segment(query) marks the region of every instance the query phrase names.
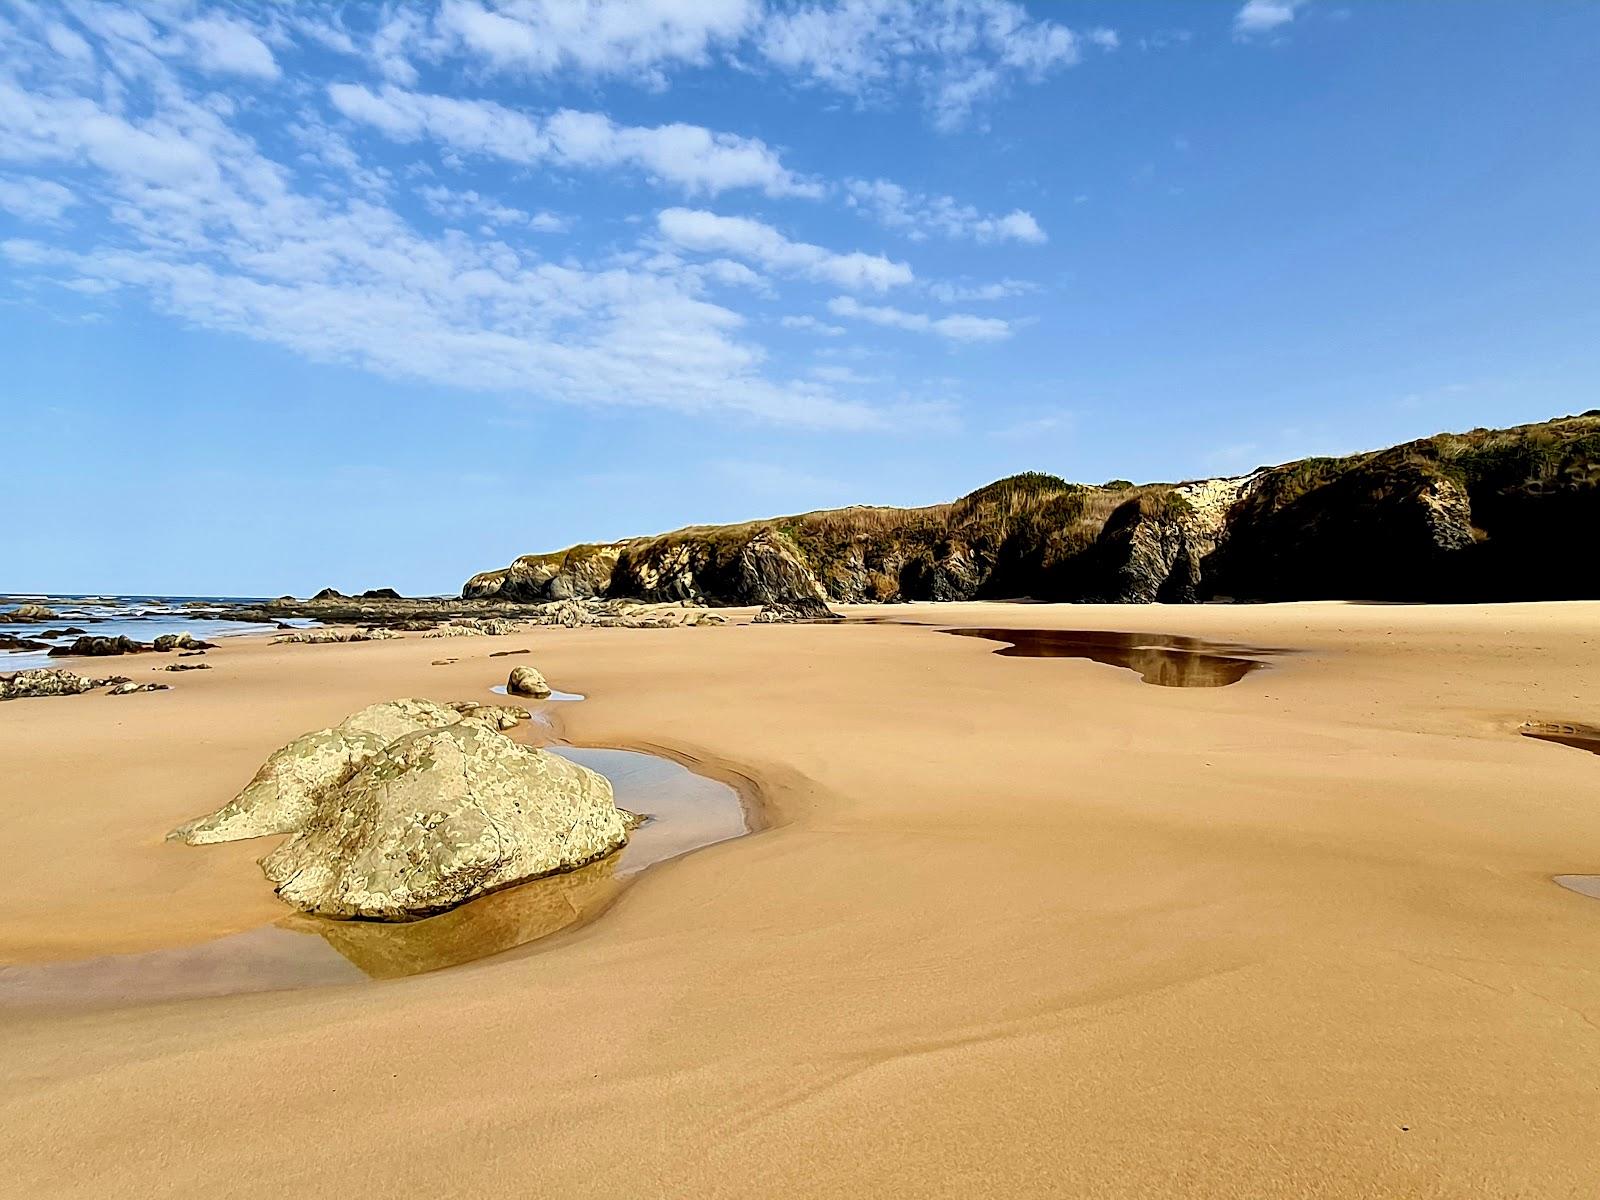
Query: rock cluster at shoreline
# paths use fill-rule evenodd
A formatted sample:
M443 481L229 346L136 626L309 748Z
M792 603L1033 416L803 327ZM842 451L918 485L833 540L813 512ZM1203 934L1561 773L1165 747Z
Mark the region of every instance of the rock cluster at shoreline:
M349 643L393 639L400 635L385 628L356 629L340 628L315 628L295 631L272 639L272 644L320 644Z
M61 668L40 668L17 672L9 676L0 676L0 701L78 695L107 687L107 695L125 695L139 692L168 690L169 685L156 683L137 684L123 676L100 678L87 677Z
M329 917L404 920L439 912L494 889L583 865L623 846L632 819L615 806L608 780L563 758L513 742L501 732L527 717L527 710L513 706L406 699L368 706L331 728L304 735L273 754L239 795L215 813L174 830L168 837L199 845L288 832L292 838L260 861L282 898L306 912Z

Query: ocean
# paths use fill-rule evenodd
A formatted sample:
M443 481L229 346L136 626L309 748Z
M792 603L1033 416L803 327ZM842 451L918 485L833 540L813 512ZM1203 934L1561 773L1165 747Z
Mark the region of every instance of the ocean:
M273 631L274 624L203 619L193 616L188 606L196 602L226 605L261 604L266 598L195 596L0 594L0 633L45 643L49 646L69 644L80 634L63 632L70 627L95 636L125 636L146 643L165 633L188 632L200 640L215 641L222 637ZM62 660L49 658L47 650L0 651L0 673L61 664ZM56 613L55 619L39 623L10 621L7 616L22 604L41 604ZM318 622L293 618L285 622L296 627L312 626ZM107 674L118 659L106 658Z

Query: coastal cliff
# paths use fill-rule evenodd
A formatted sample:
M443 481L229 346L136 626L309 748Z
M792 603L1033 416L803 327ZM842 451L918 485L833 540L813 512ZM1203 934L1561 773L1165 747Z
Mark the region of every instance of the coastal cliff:
M1600 597L1600 562L1584 548L1600 520L1600 410L1511 429L1443 434L1360 455L1300 460L1237 477L1172 484L1076 484L1052 475L1030 472L998 481L951 503L920 508L854 507L674 532L521 557L507 567L474 575L462 589L463 598L530 602L589 597L743 605L803 601L872 602L1030 597L1043 600L1118 602L1329 599L1452 601Z

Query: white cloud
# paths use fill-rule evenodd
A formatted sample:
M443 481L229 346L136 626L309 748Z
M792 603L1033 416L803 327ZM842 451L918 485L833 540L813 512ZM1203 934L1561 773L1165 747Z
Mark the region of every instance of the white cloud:
M68 207L76 203L73 193L64 186L48 180L28 177L13 179L0 177L0 208L26 220L41 223L51 223L57 221Z
M473 0L444 0L434 24L447 48L479 56L496 68L545 75L565 68L598 75L637 75L659 85L664 66L706 64L710 49L742 36L761 10L758 0L627 0L623 3L575 3L565 0L500 0L491 7Z
M921 333L931 333L954 341L979 342L1004 340L1012 335L1011 325L1003 320L966 314L957 314L936 318L887 306L864 305L850 297L837 297L829 302L828 309L836 316L858 319L883 326Z
M996 301L1025 294L1037 290L1035 285L1022 280L1007 279L983 284L956 284L942 281L930 283L927 288L929 294L939 302L949 304L979 301Z
M1065 25L1031 17L1022 5L1009 0L842 0L837 3L804 3L771 10L754 39L764 61L813 83L857 97L880 95L891 87L919 89L937 127L949 131L964 125L976 103L1004 90L1014 79L1035 83L1081 59L1081 38ZM1090 40L1102 49L1114 45L1114 31L1097 30Z
M270 80L279 77L280 70L269 47L245 25L221 16L210 16L184 23L183 30L193 44L196 62L203 70L213 73L241 75Z
M1235 13L1233 29L1237 37L1247 37L1269 33L1294 20L1296 11L1306 0L1249 0Z
M235 124L240 108L185 80L170 41L134 12L96 8L95 53L118 62L140 94L136 107L93 75L62 72L38 22L0 18L0 153L16 195L35 207L61 199L41 174L69 169L83 178L77 201L92 213L69 238L7 241L0 248L9 275L20 281L54 282L80 293L140 293L155 311L196 327L273 344L313 361L345 364L386 376L498 394L515 403L623 404L831 429L883 428L898 415L838 395L823 381L774 373L739 313L704 298L712 274L738 275L738 267L585 264L576 254L557 264L491 236L422 233L376 195L300 183L297 165L275 159ZM483 112L466 105L451 117L468 128ZM515 141L515 124L482 135ZM479 204L515 207L477 192Z
M985 215L972 206L961 204L950 196L919 194L887 180L849 179L844 184L847 203L871 215L884 226L903 231L913 240L924 240L934 235L957 239L971 239L983 243L1013 241L1041 245L1049 239L1031 213L1019 209L1003 215Z
M603 114L562 109L543 119L491 102L417 93L387 84L377 92L357 84L333 84L327 91L331 102L341 114L372 127L396 141L413 142L429 137L459 153L489 156L524 165L546 162L573 167L596 168L628 167L694 194L753 187L770 196L820 196L822 185L797 177L763 141L681 123L652 127L620 126Z
M726 254L758 263L770 269L790 272L855 290L882 290L911 282L915 276L908 265L875 255L856 252L841 254L807 243L792 241L770 225L748 218L722 216L702 210L671 208L658 213L658 229L673 245L696 252Z
M419 52L432 58L465 57L493 71L541 76L567 71L594 76L621 76L654 88L666 87L668 71L705 66L719 59L778 72L799 82L878 102L901 90L919 95L939 128L949 130L963 126L975 106L1018 82L1036 83L1079 61L1085 44L1107 52L1119 45L1116 31L1099 26L1081 35L1056 21L1034 17L1016 0L637 0L609 3L574 0L445 0L431 18L428 36L412 38Z
M93 62L93 50L84 38L69 28L58 23L51 23L45 30L46 41L55 52L65 58L80 62Z
M495 201L472 189L458 190L438 185L426 185L416 189L419 197L430 212L445 219L460 222L475 220L494 226L525 226L539 232L563 232L569 227L567 220L555 214L543 211L531 213Z
M810 315L786 315L779 320L782 327L811 332L830 337L842 336L847 332L843 327L826 323Z

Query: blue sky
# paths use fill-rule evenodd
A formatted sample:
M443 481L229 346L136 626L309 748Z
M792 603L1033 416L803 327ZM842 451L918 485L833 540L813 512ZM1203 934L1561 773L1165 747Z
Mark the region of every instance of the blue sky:
M1014 470L1041 469L1086 481L1205 478L1315 453L1347 452L1452 428L1510 424L1599 406L1600 5L1560 3L1013 3L1008 0L646 0L616 6L540 0L456 0L413 6L0 0L0 346L7 445L0 589L266 594L333 586L452 592L469 573L565 544L849 503L935 503Z

